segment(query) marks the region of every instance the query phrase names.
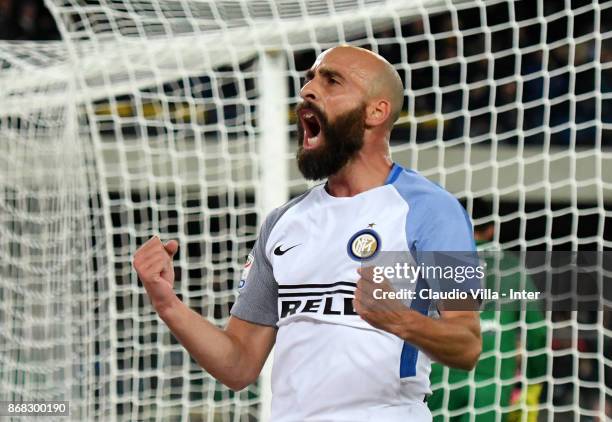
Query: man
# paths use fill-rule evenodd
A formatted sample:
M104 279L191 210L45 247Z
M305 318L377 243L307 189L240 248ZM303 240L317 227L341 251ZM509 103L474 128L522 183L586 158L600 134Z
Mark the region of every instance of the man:
M430 379L433 386L437 387L427 402L433 413L446 408L453 416L449 419L454 422L469 422L473 414L476 422L487 422L521 420L521 416L507 410L516 384L517 365L521 358L520 337L522 323L526 325L525 347L528 353L525 371L528 383L523 386L523 400L529 409L527 421L537 422L537 407L542 389L542 379L546 372L546 327L544 317L537 302L526 303L526 311L521 312L522 303L514 301L503 304L491 302L485 305L480 317L483 343L481 357L473 373L476 389L467 384L471 375L464 371L450 369L446 378L441 364L433 364ZM493 243L495 227L492 221L475 226L475 239L480 250L485 253L487 266L486 287L493 291L506 294L512 289L516 291L537 291L530 277L521 273L520 261L510 253L501 251L500 247ZM472 216L475 220L492 216L492 209L489 203L479 199L474 199ZM445 420L441 414L434 417L435 422Z
M174 240L164 244L154 236L135 253L134 265L159 315L203 368L230 388L238 390L255 381L274 343L272 420L276 422L293 421L429 421L432 417L424 402L429 392L429 356L450 366L472 369L481 351L478 317L474 311L443 312L438 321L426 317L428 301L414 300L409 308L395 301L373 302L372 270L356 271L381 251L407 251L414 255L422 251L469 251L475 248L470 224L460 204L447 192L416 173L394 165L389 156L389 136L403 104L403 87L399 75L385 59L365 49L343 46L322 53L308 72L297 111L299 136L298 167L306 178L315 180L327 178L327 182L312 189L272 212L265 220L243 273L239 295L226 329L217 328L186 307L174 294L172 258L179 246Z

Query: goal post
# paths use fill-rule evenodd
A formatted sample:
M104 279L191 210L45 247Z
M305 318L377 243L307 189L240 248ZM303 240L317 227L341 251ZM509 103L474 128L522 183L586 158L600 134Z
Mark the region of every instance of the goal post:
M259 56L259 71L261 91L259 106L260 110L259 119L259 126L261 130L258 161L261 171L261 180L258 193L260 208L262 215L266 215L289 200L289 166L287 160L289 149L289 137L288 116L289 108L287 102L288 95L287 84L283 82L285 78L286 68L285 52L281 51L267 51ZM272 395L271 384L273 349L261 372L259 388L261 402L259 412L259 421L270 420Z
M344 43L368 48L384 56L399 72L405 84L405 106L391 136L393 161L421 172L463 200L473 217L478 199L491 204L490 214L475 217L474 223L494 222L496 244L507 250L599 250L611 247L612 159L612 7L611 1L407 0L154 0L44 0L61 33L60 42L0 42L0 400L71 400L71 419L246 421L267 420L270 409L270 361L259 382L238 393L231 392L200 369L154 313L130 263L136 248L153 235L179 241L176 290L184 302L216 325L224 326L235 297L240 273L263 218L270 210L309 187L294 165L296 142L294 113L305 72L323 50ZM558 314L546 312L548 366L539 407L541 420L607 419L612 400L610 341L610 302L605 303L607 312ZM520 409L526 418L526 405L519 400L508 406L495 405L497 413ZM433 414L446 420L462 410L444 409ZM457 388L447 377L435 388ZM516 375L516 385L528 381L524 371ZM526 355L518 348L517 360Z

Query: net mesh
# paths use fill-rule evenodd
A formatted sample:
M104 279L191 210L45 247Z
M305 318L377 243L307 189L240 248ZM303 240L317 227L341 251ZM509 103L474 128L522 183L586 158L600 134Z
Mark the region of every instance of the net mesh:
M63 40L48 43L0 42L0 322L0 400L71 399L72 419L251 421L259 418L261 395L258 383L237 394L226 390L198 367L154 314L130 264L136 248L154 234L179 240L176 290L187 304L218 325L227 322L239 272L268 204L262 204L257 192L278 187L259 185L271 157L260 157L262 92L261 57L272 52L285 58L282 84L288 85L287 121L295 123L293 112L305 72L320 52L341 42L367 47L383 55L395 66L405 83L406 106L392 135L393 160L418 170L464 200L472 215L476 198L484 198L493 208L474 222L494 221L496 242L506 249L602 249L610 247L610 213L612 118L612 3L595 1L535 2L333 0L317 1L202 1L49 0L45 3L57 23ZM604 416L611 397L610 313L547 315L549 365L540 410L549 421ZM309 186L296 172L292 152L277 159L290 169L288 180L280 181L295 195ZM444 409L434 414L446 419L463 411ZM528 383L523 370L511 383ZM294 125L289 126L288 137L295 139ZM448 390L453 382L446 378L441 385ZM511 409L526 408L519 400Z

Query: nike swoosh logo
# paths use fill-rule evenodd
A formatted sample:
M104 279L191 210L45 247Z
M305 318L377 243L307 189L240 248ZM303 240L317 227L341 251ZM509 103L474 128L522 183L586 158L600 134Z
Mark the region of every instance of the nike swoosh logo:
M274 250L274 255L281 256L290 250L300 245L301 244L297 244L295 245L290 247L284 250L281 249L282 245L277 246Z

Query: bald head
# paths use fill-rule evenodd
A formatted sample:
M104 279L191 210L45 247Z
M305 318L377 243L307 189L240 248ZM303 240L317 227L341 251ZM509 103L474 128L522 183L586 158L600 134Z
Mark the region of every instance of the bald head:
M361 79L367 88L365 101L380 98L390 101L391 109L389 120L389 126L392 126L394 122L398 119L403 105L404 97L404 90L400 75L390 63L381 56L373 52L363 48L351 46L339 46L328 50L321 54L317 60L320 61L325 57L330 58L337 58L344 61L345 60L353 65L356 76Z

